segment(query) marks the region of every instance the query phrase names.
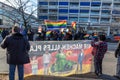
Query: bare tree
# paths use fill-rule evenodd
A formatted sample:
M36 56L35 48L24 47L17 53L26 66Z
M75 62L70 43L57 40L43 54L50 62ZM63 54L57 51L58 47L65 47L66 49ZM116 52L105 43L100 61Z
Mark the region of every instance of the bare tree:
M32 25L30 24L35 22L33 21L37 21L37 19L34 15L38 14L36 13L37 9L36 5L37 7L36 3L31 0L6 0L6 1L11 7L11 9L5 8L4 7L4 12L8 13L6 14L2 14L8 17L12 20L14 21L14 23L22 24L25 28L29 28L30 26L28 25Z

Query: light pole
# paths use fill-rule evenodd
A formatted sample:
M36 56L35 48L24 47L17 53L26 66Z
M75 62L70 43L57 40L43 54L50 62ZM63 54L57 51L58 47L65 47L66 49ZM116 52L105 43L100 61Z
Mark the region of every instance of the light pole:
M88 20L87 25L85 28L85 31L89 30L88 29L89 26L90 28L90 20Z

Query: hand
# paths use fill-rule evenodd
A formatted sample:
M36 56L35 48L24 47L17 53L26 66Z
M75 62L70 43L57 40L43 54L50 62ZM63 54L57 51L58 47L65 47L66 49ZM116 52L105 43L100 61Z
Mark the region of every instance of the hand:
M115 56L116 59L118 57L116 53Z

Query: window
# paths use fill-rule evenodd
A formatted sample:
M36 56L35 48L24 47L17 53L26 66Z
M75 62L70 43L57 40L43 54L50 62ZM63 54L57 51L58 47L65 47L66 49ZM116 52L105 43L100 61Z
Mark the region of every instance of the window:
M91 10L91 15L99 15L99 10Z
M62 6L67 5L68 5L68 2L59 2L59 5L64 5Z
M49 5L58 5L58 2L49 2Z
M70 6L79 6L79 3L75 2L70 2Z
M48 19L48 17L46 16L39 16L39 19Z
M48 2L39 2L39 5L48 5Z
M4 20L0 19L0 25L3 25L3 21Z
M80 6L90 6L90 2L80 2Z
M89 13L89 10L80 10L80 13Z
M55 9L51 9L50 8L49 13L57 13L57 10Z
M71 10L70 8L69 13L78 13L78 10L72 9Z
M101 2L93 2L92 1L91 6L100 6L101 4Z
M59 16L59 20L67 20L69 18L66 16Z
M49 19L52 20L57 20L57 16L49 16Z
M48 13L48 10L47 9L43 9L38 12L42 13Z
M70 22L75 21L77 22L78 21L78 17L71 17L69 18Z
M110 19L108 18L101 18L101 22L104 23L108 22L106 23L108 23Z
M59 9L59 13L68 13L68 9Z
M89 20L93 23L98 23L99 21L99 19L97 18L92 18Z
M109 10L102 10L102 14L104 14L109 15L111 11Z
M81 22L88 22L88 18L86 17L80 17L79 20Z

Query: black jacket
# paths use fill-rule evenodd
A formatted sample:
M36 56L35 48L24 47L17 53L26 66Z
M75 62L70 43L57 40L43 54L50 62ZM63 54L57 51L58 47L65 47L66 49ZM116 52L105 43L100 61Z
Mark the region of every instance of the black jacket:
M27 53L30 49L30 45L28 41L24 38L22 34L18 33L13 33L15 34L11 34L9 35L2 41L1 46L3 49L7 48L6 54L7 56L7 63L10 64L22 64L29 63L30 62L28 53Z

